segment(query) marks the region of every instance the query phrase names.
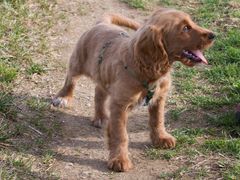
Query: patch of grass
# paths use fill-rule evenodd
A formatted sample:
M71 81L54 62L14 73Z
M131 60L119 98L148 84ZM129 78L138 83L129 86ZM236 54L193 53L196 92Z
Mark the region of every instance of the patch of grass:
M202 19L206 19L209 23L216 19L220 18L222 14L223 13L227 13L227 8L226 8L228 4L228 0L201 0L199 1L203 4L202 5L198 10L198 17ZM221 10L218 9L220 8Z
M6 64L0 63L0 82L5 83L9 83L13 81L17 76L17 70L16 68L7 66Z
M26 70L27 74L32 75L33 74L37 74L41 75L42 74L46 72L44 71L46 71L42 65L38 64L31 64Z
M181 114L185 111L187 110L182 108L181 108L178 108L170 110L170 115L172 119L176 121L177 120L178 120Z
M229 105L234 104L240 101L240 73L238 72L240 68L240 43L236 40L240 38L240 30L234 29L228 32L221 40L217 41L212 51L209 51L209 56L213 66L212 68L205 71L204 74L205 78L208 78L209 82L213 84L217 87L219 94L214 103L217 101L218 106L225 105Z
M173 172L163 173L162 172L159 176L160 179L177 179L181 178L182 175L186 172L187 172L187 169L189 168L185 167L181 167L179 168Z
M180 154L183 154L189 151L190 149L190 145L192 145L196 143L196 142L195 138L199 136L203 135L204 131L203 129L199 129L181 128L183 129L178 129L172 132L173 136L177 139L177 145L175 149L165 150L167 149L162 149L150 148L146 149L146 156L150 158L151 159L158 159L160 158L168 160L173 159L171 158L175 157ZM191 154L197 155L196 151ZM185 148L188 147L187 149Z
M238 125L237 124L237 123L235 119L235 113L233 112L230 112L226 113L222 115L216 117L212 117L209 119L211 123L215 125L216 126L224 127L228 128L232 128Z
M61 127L60 128L60 123L56 121L47 121L46 118L47 114L45 117L42 113L43 113L42 111L37 113L32 117L29 117L29 125L36 129L36 130L40 131L40 133L49 137L50 138L53 136L51 135L58 133L58 132ZM41 146L45 144L44 141L45 143L44 139L40 138L36 138L34 143L38 146L40 145Z
M235 116L235 112L229 112L216 116L214 116L209 118L209 122L216 127L221 128L222 134L227 134L227 137L240 137L240 126L238 122L236 120ZM217 132L218 134L220 133L218 132Z
M201 6L199 7L198 8L196 12L197 16L196 17L200 23L200 24L208 27L210 26L215 29L221 28L224 27L228 27L228 23L231 27L233 22L233 18L237 16L238 16L239 10L239 2L235 1L223 0L200 0ZM234 23L240 23L238 22L234 21L236 22Z
M146 7L149 2L148 0L121 0L121 1L126 3L131 7L139 9L146 9Z
M28 31L27 27L23 25L26 17L27 18L29 12L24 2L25 1L4 1L0 3L0 30L0 38L2 42L0 46L1 52L2 52L0 58L3 62L8 62L9 65L20 64L20 62L28 62L30 53L28 45L29 41L29 40L26 35Z
M51 150L47 150L44 155L42 159L44 164L50 164L55 160L53 158L55 153Z
M17 158L19 159L13 159L12 162L13 166L19 168L24 167L25 163L23 159L21 158Z
M176 156L177 156L177 152L174 150L167 150L169 151L165 151L162 155L163 159L169 160Z
M240 30L236 26L240 23L240 19L234 18L234 14L238 14L240 5L239 1L215 0L200 0L198 1L193 1L189 2L190 6L188 7L194 7L194 10L190 8L186 9L178 1L173 4L179 6L186 11L194 14L194 19L203 26L208 27L217 33L217 37L213 47L208 50L205 54L209 62L212 66L209 68L203 69L200 71L194 68L188 68L181 65L176 65L175 67L174 78L177 80L173 83L176 87L176 91L181 94L176 98L192 107L199 107L207 109L215 109L225 105L232 105L238 103L240 100L240 73L238 73L240 66L240 44L238 40L240 39Z
M158 149L152 148L148 148L147 150L146 148L146 153L147 157L149 157L151 159L159 159L161 156L160 151Z
M173 74L175 78L191 79L194 77L198 76L199 72L196 69L187 67L182 65L183 64L177 63L175 64L175 68L174 68L176 71L175 70Z
M1 122L0 125L1 125L0 130L0 142L4 142L5 141L11 137L10 133L12 132L10 131L9 130L9 124L5 122Z
M174 5L174 2L171 0L158 0L158 3L159 5L172 6Z
M218 35L219 39L217 39L213 47L207 53L210 62L215 65L222 65L230 64L239 63L240 55L239 56L240 51L239 50L240 44L238 40L240 37L240 30L236 28L232 28L225 32L226 33L221 32Z
M42 74L46 71L42 64L47 64L47 62L53 58L50 47L49 49L48 37L52 32L48 31L53 25L57 18L58 14L55 10L55 0L51 1L45 0L2 0L0 3L0 143L0 179L56 179L50 173L44 162L38 161L35 166L38 170L34 171L31 166L31 155L14 154L17 153L7 146L12 146L17 150L25 152L30 150L31 153L42 150L41 148L46 146L47 140L52 137L52 134L56 132L54 128L60 127L56 122L49 121L50 115L47 122L45 115L47 111L43 114L42 111L47 109L47 104L43 99L32 98L26 101L14 96L13 87L16 87L15 80L20 77L27 85L29 78L25 78L26 73L30 75L35 74ZM38 146L35 140L37 139L42 139ZM39 118L33 123L31 120L35 117ZM37 129L44 131L40 134ZM49 156L46 155L46 163ZM30 107L31 111L26 112Z
M174 133L172 133L177 140L177 147L181 147L185 145L190 145L195 143L196 142L195 137L200 136L203 134L204 130L203 129L195 128L197 129L183 128L182 129L178 129L174 131L172 132Z
M34 118L30 121L32 125L33 125L39 130L42 132L45 132L43 133L47 132L48 128L48 127L41 119L41 117L36 117Z
M11 138L13 138L20 135L24 133L24 126L22 124L13 122L9 120L4 119L0 119L0 142L11 143Z
M0 169L0 177L4 179L6 178L7 179L11 177L24 177L23 172L25 175L30 177L31 168L33 161L33 159L32 158L22 154L21 153L17 154L16 153L10 154L10 152L6 151L2 152L0 152L2 159L2 165ZM11 166L11 170L7 168Z
M24 0L10 1L5 0L0 2L0 58L0 84L2 80L3 81L11 82L15 79L17 74L20 76L27 66L31 66L33 60L36 61L49 59L49 52L48 45L46 37L46 33L51 26L52 26L55 19L52 15L52 9L54 5L54 1L49 2L45 0L36 0L29 2ZM27 70L31 73L42 73L42 67L34 65ZM48 59L43 57L48 56ZM19 69L20 71L16 71Z
M153 148L148 148L147 150L146 148L145 154L146 152L146 156L153 160L163 158L161 159L169 160L176 156L177 155L177 151L173 149L169 150L165 150Z
M208 83L206 83L206 80L202 79L201 74L201 72L196 69L187 67L179 63L175 65L175 70L173 74L174 78L174 82L173 83L176 89L176 92L179 94L178 99L185 100L189 101L190 100L189 96L198 94L207 93L211 93L211 89L208 87ZM204 82L199 82L202 81Z
M9 94L8 93L0 92L0 113L6 116L7 115L11 113L12 112L13 100L14 100L13 96L12 96Z
M39 159L32 156L21 153L9 152L11 151L6 150L4 151L0 151L0 155L1 159L0 160L1 165L0 168L0 179L59 179L56 175L51 173L47 171L43 171L39 170L39 169L43 168L41 164L39 164Z
M224 179L227 180L236 180L240 178L240 164L239 162L233 165L229 168L228 169L228 170L224 172Z
M222 107L224 105L232 105L238 103L240 98L236 95L228 96L227 94L223 94L222 98L221 96L218 97L217 95L216 97L209 95L204 95L190 96L189 98L193 106L194 104L195 106L207 109L212 109Z
M192 147L194 148L189 148L185 149L184 155L185 154L189 157L191 158L194 157L198 156L200 153L197 149L196 147Z
M38 111L42 111L46 110L49 106L49 103L44 100L40 98L35 97L31 97L33 98L28 99L26 103L32 110Z
M205 72L205 76L208 77L210 82L213 83L218 84L222 84L223 87L229 86L233 86L234 83L239 84L239 79L238 81L239 76L239 72L238 71L240 67L240 62L238 65L238 63L236 64L226 64L223 68L221 65L217 65L210 69ZM236 89L236 93L238 90L240 93L240 89ZM240 52L239 50L239 54L240 56ZM220 77L222 78L219 78Z
M240 158L240 139L233 139L229 140L223 139L214 139L212 140L208 140L204 142L203 147L208 150L215 152L225 153L225 154L233 156L237 158Z

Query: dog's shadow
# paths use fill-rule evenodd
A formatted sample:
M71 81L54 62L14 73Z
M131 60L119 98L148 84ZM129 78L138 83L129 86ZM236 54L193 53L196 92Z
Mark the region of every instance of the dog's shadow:
M34 117L36 113L42 115L37 118L35 123L33 118L33 122L28 122L35 130L31 132L34 133L42 139L47 139L48 149L53 149L54 157L57 160L69 163L78 164L82 166L87 166L102 172L111 172L107 167L108 149L105 140L105 132L104 128L100 129L92 126L91 121L91 117L82 116L77 114L73 114L72 111L54 108L53 109L49 107L42 112L37 110L31 109L31 112L27 111L29 118L29 114ZM130 151L133 149L144 151L146 148L146 146L151 146L149 135L148 120L149 117L146 108L143 112L137 111L131 113L128 122L128 132L130 136L134 136L135 139L130 139L129 145ZM32 154L36 156L41 156L44 154L44 150L40 149L38 144L33 143L31 149L27 150L22 150L26 153ZM49 138L46 133L35 132L39 130L38 124L43 124L51 129L53 135ZM45 102L49 104L52 99L47 99L36 97L29 97L28 95L27 99L33 99ZM144 139L136 139L137 133L142 133L148 136ZM22 136L18 136L16 140L24 143L28 137ZM60 147L62 150L67 149L71 149L67 154L62 151L55 150ZM83 153L81 151L87 152L88 150L92 157L87 156ZM55 126L51 127L55 122L59 125L55 128ZM32 149L38 149L37 152L32 151ZM77 155L74 150L80 151ZM16 148L18 152L22 148L17 148ZM28 142L31 141L30 137Z
M45 98L29 96L27 94L23 95L16 95L15 98L21 101L19 107L27 111L21 113L29 118L26 120L25 116L13 123L19 124L22 123L27 124L29 133L37 137L36 141L41 140L36 144L31 137L25 136L20 136L14 139L19 142L15 144L15 149L13 146L13 150L19 151L36 156L42 157L47 151L51 150L55 159L60 162L62 161L67 163L78 164L82 166L90 167L101 172L112 172L107 168L108 150L106 143L105 132L105 128L100 129L93 126L91 122L92 117L88 116L82 116L75 113L75 115L71 109L61 109L53 108L49 105L44 110L34 109L36 104L50 104L51 100L50 98ZM140 118L134 113L129 119L128 132L133 133L137 133L147 129L147 121L145 117ZM130 149L143 149L150 142L138 142L130 141ZM22 99L26 100L32 107L30 109L28 106ZM45 141L43 145L39 144L41 141ZM67 149L67 154L63 151ZM85 152L90 152L87 156ZM17 147L21 144L21 148ZM50 137L48 133L51 133Z

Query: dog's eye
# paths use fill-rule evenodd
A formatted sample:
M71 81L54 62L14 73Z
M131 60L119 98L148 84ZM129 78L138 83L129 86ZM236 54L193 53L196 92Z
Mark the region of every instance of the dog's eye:
M184 26L183 28L183 32L189 32L191 29L191 27L189 26Z

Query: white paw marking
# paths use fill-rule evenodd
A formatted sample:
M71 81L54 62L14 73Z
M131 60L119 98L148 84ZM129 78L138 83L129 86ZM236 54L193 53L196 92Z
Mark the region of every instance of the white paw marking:
M68 103L68 100L66 98L60 97L56 97L58 98L54 98L52 101L52 104L53 106L62 108L67 107Z

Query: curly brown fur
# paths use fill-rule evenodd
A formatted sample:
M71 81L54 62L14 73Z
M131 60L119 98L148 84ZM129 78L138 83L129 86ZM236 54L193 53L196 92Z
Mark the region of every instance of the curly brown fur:
M166 132L164 124L164 108L169 88L171 84L170 70L174 61L179 61L188 66L193 66L198 63L182 56L182 50L202 50L210 46L213 41L213 33L196 25L187 14L176 10L162 8L154 13L145 24L141 26L136 22L122 16L112 14L104 17L91 29L82 35L70 59L68 71L64 86L53 100L53 105L58 106L66 106L71 100L76 81L81 74L89 77L97 83L95 98L95 116L93 122L94 125L99 127L108 118L108 125L107 130L110 155L109 156L108 167L116 171L127 171L132 168L132 164L128 156L128 137L126 127L128 116L128 112L140 101L146 96L147 90L141 83L145 81L151 84L158 84L152 102L149 106L149 110L150 118L149 122L150 128L150 136L153 144L158 147L173 148L176 143L175 138ZM122 32L127 33L117 25L125 26L137 30L133 36L128 38L119 36ZM104 50L103 59L102 63L98 64L98 59L104 45L111 40L111 45ZM105 104L107 97L109 97L109 103L110 117L107 116ZM127 66L134 74L130 73L123 67Z

